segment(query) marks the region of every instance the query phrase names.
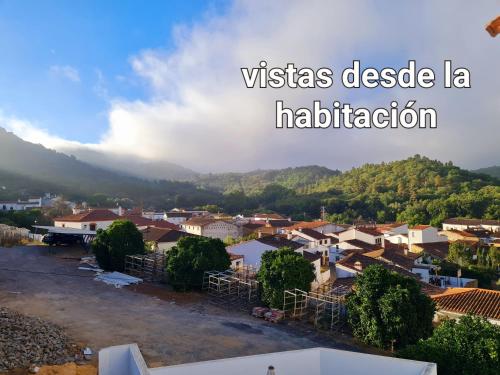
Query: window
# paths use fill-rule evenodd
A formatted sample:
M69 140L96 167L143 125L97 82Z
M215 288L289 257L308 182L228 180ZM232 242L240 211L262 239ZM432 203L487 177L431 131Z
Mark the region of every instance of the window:
M96 229L96 223L91 223L89 226L89 228L90 230L95 231Z

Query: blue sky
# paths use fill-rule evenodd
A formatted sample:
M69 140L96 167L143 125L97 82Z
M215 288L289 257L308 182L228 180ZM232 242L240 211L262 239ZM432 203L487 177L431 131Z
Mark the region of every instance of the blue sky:
M147 85L132 74L129 58L142 50L161 46L168 49L172 47L172 30L175 25L192 23L203 18L207 12L220 11L224 6L224 2L198 0L190 1L148 1L146 8L141 1L55 1L51 0L35 1L10 1L0 0L0 106L7 115L19 115L63 138L86 142L96 142L107 127L107 112L110 98L141 99L147 95Z
M304 0L78 1L0 1L0 125L24 139L99 164L119 162L128 167L131 160L177 163L200 172L238 171L316 164L345 170L365 163L396 160L419 154L471 168L500 164L500 128L497 123L500 116L500 37L491 38L483 27L499 14L498 2L487 0L413 0L397 2L390 0ZM351 129L324 130L275 129L275 101L281 99L290 108L311 107L313 100L321 100L326 108L335 100L357 107L388 107L392 99L402 103L416 99L416 107L435 107L438 112L438 129ZM335 77L355 59L360 59L363 66L403 68L410 59L417 61L417 67L433 67L439 82L444 59L452 59L454 67L468 67L471 72L472 89L444 89L439 83L433 89L342 89ZM337 84L327 89L247 89L241 77L240 67L255 67L262 60L268 61L270 67L294 62L297 67L332 67Z

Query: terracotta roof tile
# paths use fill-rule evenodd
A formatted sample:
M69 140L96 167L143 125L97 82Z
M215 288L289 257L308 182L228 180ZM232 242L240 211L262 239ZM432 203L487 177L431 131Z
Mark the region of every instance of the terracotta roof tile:
M452 289L442 294L433 296L432 297L437 304L438 309L462 314L473 313L487 318L500 319L500 291L491 290L476 288L456 288L457 290Z
M120 216L107 209L96 209L87 211L76 214L55 218L54 221L69 222L84 222L107 221L113 221L121 218Z

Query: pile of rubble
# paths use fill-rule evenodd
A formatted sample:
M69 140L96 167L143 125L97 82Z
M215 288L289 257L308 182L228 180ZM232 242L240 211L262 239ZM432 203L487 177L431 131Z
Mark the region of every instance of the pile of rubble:
M38 318L28 317L5 308L0 307L0 372L6 370L17 368L27 368L34 365L51 364L62 364L68 361L74 360L75 356L76 347L71 345L69 340L64 333L61 328Z

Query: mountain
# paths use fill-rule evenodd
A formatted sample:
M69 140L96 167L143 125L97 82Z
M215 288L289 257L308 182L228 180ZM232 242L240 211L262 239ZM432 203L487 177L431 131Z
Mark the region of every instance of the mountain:
M87 199L97 194L103 194L112 198L125 198L135 202L153 206L194 205L214 202L220 197L217 193L201 189L192 184L186 182L168 181L162 180L150 181L96 167L72 157L23 140L1 128L0 129L0 192L0 196L25 195L41 194L43 190L63 194L72 199Z
M474 170L472 172L481 174L485 174L498 178L500 178L500 166L490 166L492 167L487 167Z
M226 193L237 191L242 191L248 195L253 195L263 191L265 187L272 184L276 184L299 192L304 192L321 183L331 177L339 175L342 172L315 165L273 170L257 170L245 173L230 173L201 175L194 181L198 185Z
M115 172L145 179L154 180L166 180L191 181L197 178L199 174L187 168L165 161L151 161L138 158L133 155L118 155L91 150L83 148L60 148L59 151L71 156L73 156L82 161L98 167L108 169Z

